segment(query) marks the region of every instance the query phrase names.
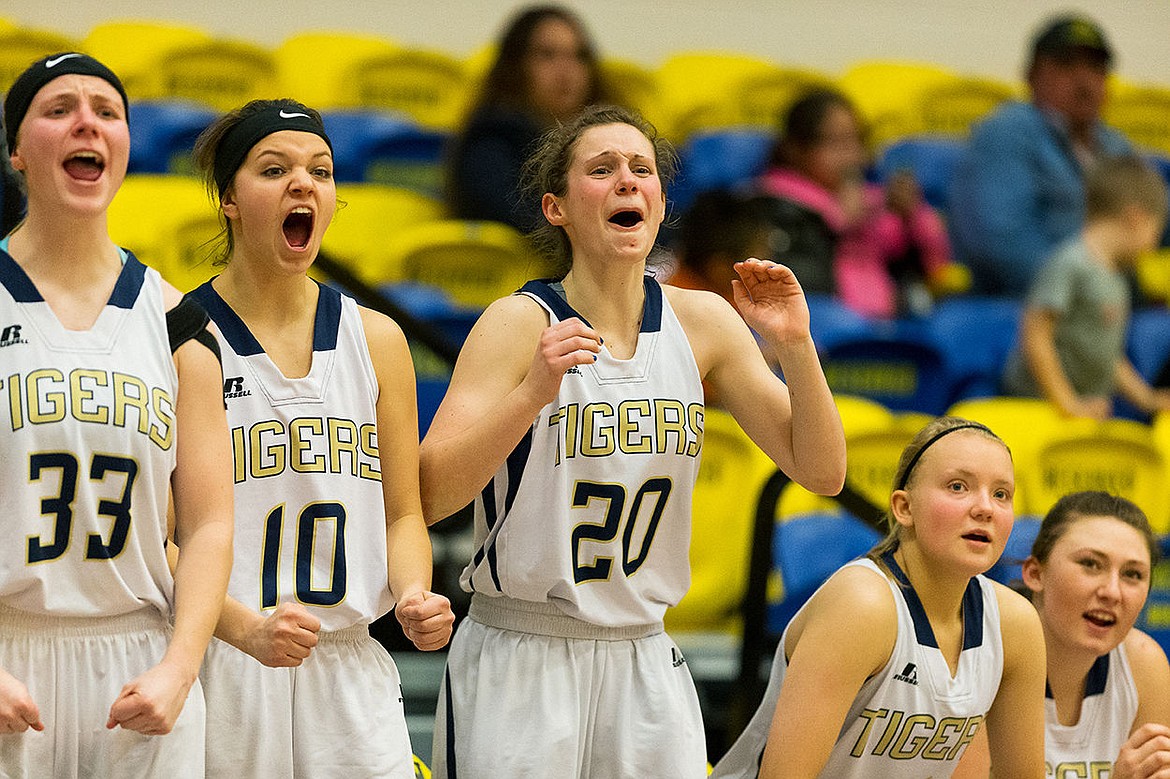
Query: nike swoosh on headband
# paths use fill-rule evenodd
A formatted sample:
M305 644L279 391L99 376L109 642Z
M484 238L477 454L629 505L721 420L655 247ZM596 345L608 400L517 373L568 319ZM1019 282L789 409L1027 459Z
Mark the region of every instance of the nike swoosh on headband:
M68 53L52 59L46 60L45 65L46 68L52 68L66 59L83 56L79 53Z
M301 113L286 113L283 109L279 111L279 116L282 118L292 118L299 117L310 118L307 114Z

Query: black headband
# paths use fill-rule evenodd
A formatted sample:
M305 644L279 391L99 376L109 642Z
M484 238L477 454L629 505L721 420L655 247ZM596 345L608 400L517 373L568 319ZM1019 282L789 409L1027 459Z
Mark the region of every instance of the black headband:
M125 117L128 121L128 100L124 87L116 74L93 57L77 52L63 52L42 57L20 74L10 88L4 102L4 118L9 149L14 151L19 127L37 93L47 84L58 77L71 74L93 76L103 79L116 89L123 101Z
M909 478L918 462L926 450L944 436L959 430L968 429L977 429L994 435L990 429L984 425L974 422L968 422L941 430L925 442L921 448L912 456L895 489L896 490L904 490Z
M278 131L289 130L312 133L322 138L332 151L331 142L321 122L305 112L304 107L291 101L283 101L246 116L228 130L219 141L214 156L214 177L221 198L230 185L235 173L243 163L252 147L265 137Z

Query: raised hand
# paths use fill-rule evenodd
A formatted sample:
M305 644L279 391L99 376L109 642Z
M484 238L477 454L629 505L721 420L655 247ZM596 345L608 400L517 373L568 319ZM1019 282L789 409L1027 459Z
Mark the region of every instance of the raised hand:
M601 337L577 317L552 324L542 332L530 369L524 380L536 397L545 403L550 402L557 395L562 378L569 369L575 366L594 362L601 346Z
M401 600L395 605L395 614L402 627L404 633L419 650L426 651L436 650L446 645L452 634L454 618L450 602L446 597L427 591L420 591Z
M808 337L809 333L809 311L802 288L791 270L784 266L767 260L751 258L733 265L739 278L732 281L735 304L751 328L766 338L781 343Z

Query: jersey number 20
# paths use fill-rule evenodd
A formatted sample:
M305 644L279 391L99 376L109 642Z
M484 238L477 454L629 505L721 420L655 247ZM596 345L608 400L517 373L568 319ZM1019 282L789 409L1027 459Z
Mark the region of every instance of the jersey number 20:
M605 517L603 523L585 523L575 526L571 535L575 583L609 579L613 561L610 557L597 556L589 563L581 560L581 542L609 543L616 539L621 528L626 500L626 488L619 484L587 482L582 481L575 485L572 503L573 508L585 508L594 498L606 502ZM656 531L666 505L671 488L671 480L664 478L651 478L646 481L634 496L630 506L621 540L622 546L622 570L627 577L636 572L646 560ZM635 525L640 515L644 499L652 494L656 497L638 552L633 555Z

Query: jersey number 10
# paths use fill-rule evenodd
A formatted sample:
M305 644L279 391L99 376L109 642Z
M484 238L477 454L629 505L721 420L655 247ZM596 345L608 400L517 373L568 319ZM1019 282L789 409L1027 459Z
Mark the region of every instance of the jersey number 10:
M346 592L345 509L339 502L310 503L301 510L296 524L295 569L295 595L300 603L317 606L335 606L343 600ZM262 573L261 608L266 609L276 607L280 599L278 574L285 510L284 504L280 504L270 511L266 519L261 567ZM318 521L331 521L333 525L332 558L329 562L329 589L313 589L314 561Z

